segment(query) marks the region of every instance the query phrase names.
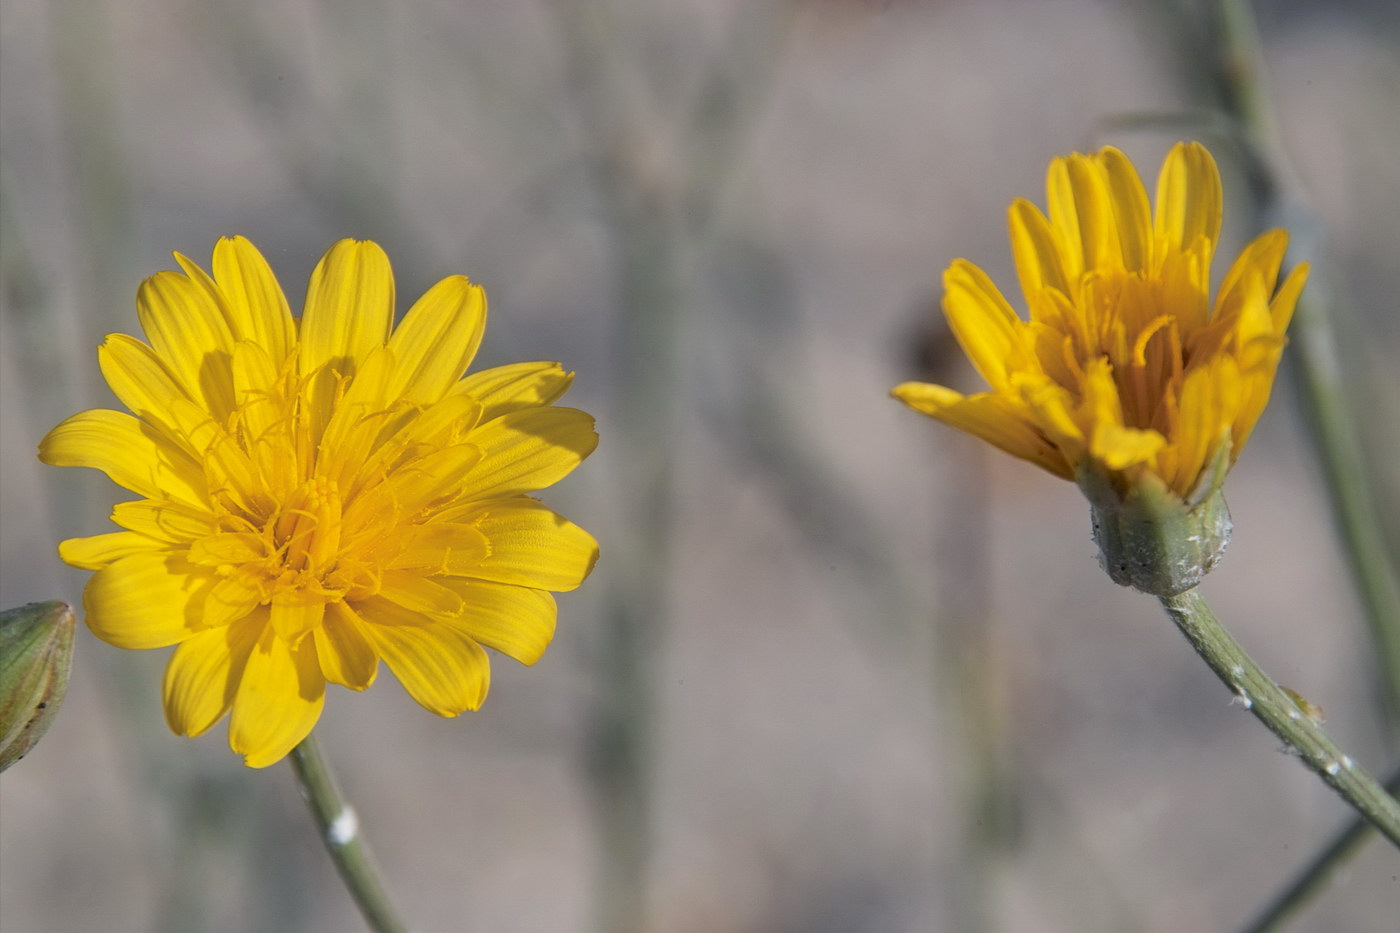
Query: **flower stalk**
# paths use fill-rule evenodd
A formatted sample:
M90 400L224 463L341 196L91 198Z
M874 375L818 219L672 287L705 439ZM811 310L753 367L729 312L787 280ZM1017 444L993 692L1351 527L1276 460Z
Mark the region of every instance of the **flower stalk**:
M308 735L290 752L290 760L305 799L310 807L322 840L338 871L369 927L375 933L404 933L407 929L392 902L367 844L359 832L356 814L344 797L313 735Z
M1400 802L1350 756L1344 753L1318 724L1291 697L1255 663L1218 620L1196 588L1175 595L1160 597L1163 607L1200 656L1235 695L1238 701L1285 743L1286 750L1297 757L1393 843L1400 848Z

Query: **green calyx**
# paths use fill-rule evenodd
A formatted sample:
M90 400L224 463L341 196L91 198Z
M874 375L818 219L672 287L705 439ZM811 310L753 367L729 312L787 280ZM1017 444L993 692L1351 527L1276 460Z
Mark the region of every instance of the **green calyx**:
M31 604L0 612L0 772L28 753L49 728L65 695L70 672L75 625L75 615L65 602L52 601Z
M1116 583L1159 597L1171 597L1197 586L1221 559L1228 544L1233 524L1220 487L1228 467L1228 445L1224 445L1194 495L1183 501L1156 476L1146 472L1123 492L1103 473L1091 467L1081 470L1077 482L1091 503L1094 538L1100 549L1102 567Z

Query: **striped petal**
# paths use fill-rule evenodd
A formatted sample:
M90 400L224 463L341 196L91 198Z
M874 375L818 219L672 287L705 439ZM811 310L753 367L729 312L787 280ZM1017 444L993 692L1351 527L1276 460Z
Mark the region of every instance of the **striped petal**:
M1022 359L1020 330L1022 323L990 278L978 267L963 260L956 260L944 273L945 294L943 307L953 333L975 368L993 388L1002 389L1008 386L1008 366L1016 365Z
M72 416L51 430L39 444L39 457L45 463L56 466L84 466L100 470L116 483L147 498L171 498L197 507L207 500L203 470L187 453L147 429L133 415L107 410L89 410Z
M402 624L402 614L381 612L382 605L367 601L356 609L367 624L365 629L380 656L413 699L427 710L443 717L453 717L465 711L478 709L487 695L490 679L489 660L481 645L459 628L445 623Z
M184 275L166 270L146 279L138 289L137 302L138 317L154 351L166 365L190 398L198 400L202 407L222 422L235 406L232 386L231 357L234 341L224 312L205 287Z
M1165 161L1158 180L1155 205L1154 238L1160 250L1166 251L1155 258L1158 264L1170 253L1190 251L1200 238L1212 246L1218 242L1222 213L1222 194L1219 174L1213 159L1207 150L1197 142L1175 145Z
M199 633L179 644L168 663L163 680L163 706L168 727L177 735L195 737L209 730L228 712L236 696L248 656L266 627L266 612L251 616L233 624Z
M114 505L111 520L122 528L164 541L186 543L213 533L216 527L213 515L202 509L163 499L147 499L120 503Z
M389 396L421 404L436 402L460 379L477 352L484 332L487 310L486 293L463 276L453 276L439 282L415 303L395 330L388 344L397 361Z
M232 751L244 756L244 763L251 768L262 768L279 761L310 733L319 718L324 702L325 679L319 668L314 639L302 639L296 648L292 648L267 624L249 653L233 704L229 738Z
M207 627L202 605L218 579L213 573L190 563L177 555L158 552L142 552L125 556L97 571L89 581L84 592L85 622L97 637L119 648L134 649L158 648L181 642Z
M393 318L394 284L388 258L376 243L343 239L330 248L312 273L301 323L300 372L306 376L327 365L343 375L353 375L363 360L376 348L385 345Z
M472 516L463 518L473 522L489 543L489 554L467 573L470 577L555 591L573 590L587 577L598 557L598 546L592 535L533 499L519 497L477 505Z
M66 564L83 569L98 570L132 554L170 551L171 545L131 531L122 531L89 537L68 539L59 544L59 556Z
M122 334L111 334L98 349L99 366L111 390L128 409L137 414L158 420L171 401L176 398L189 400L189 396L171 371L151 347L135 338Z
M555 633L557 608L553 595L544 590L476 580L444 578L443 585L450 588L460 596L465 607L463 612L448 624L464 631L474 640L503 653L526 665L533 665L543 654Z
M317 655L321 671L326 680L358 691L366 689L375 681L378 669L379 657L371 640L364 630L364 624L349 606L342 602L328 603L323 623L315 631Z
M265 351L275 367L279 366L290 352L295 342L295 327L286 298L264 257L245 237L237 236L232 238L221 238L214 247L212 266L215 281L226 297L235 339L253 342Z
M910 382L896 387L891 394L918 411L983 440L1013 455L1031 462L1056 475L1068 479L1073 478L1073 469L1062 454L1004 397L990 393L966 396L942 386Z
M565 371L558 362L527 362L496 367L467 375L453 387L452 392L466 394L476 398L484 406L481 416L482 422L492 420L508 412L524 408L546 406L552 404L565 394L573 381L574 373Z
M481 425L469 435L469 441L483 450L483 457L463 481L463 496L475 499L501 497L534 491L551 485L566 476L596 448L598 439L592 416L575 409L548 407L514 411Z
M1109 192L1122 264L1129 272L1142 273L1148 270L1152 257L1153 236L1151 211L1145 188L1135 168L1122 152L1112 147L1105 147L1098 156Z

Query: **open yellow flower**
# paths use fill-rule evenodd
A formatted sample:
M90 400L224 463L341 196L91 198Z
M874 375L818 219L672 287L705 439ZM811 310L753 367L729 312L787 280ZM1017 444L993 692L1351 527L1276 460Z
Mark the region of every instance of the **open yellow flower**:
M1030 316L1021 320L986 273L965 260L955 260L944 274L944 309L955 337L992 390L968 396L939 385L911 382L895 387L893 394L913 408L1065 478L1077 481L1096 504L1148 494L1192 508L1210 500L1240 452L1269 398L1290 318L1307 273L1301 264L1277 287L1288 235L1275 229L1248 244L1225 276L1213 304L1209 301L1210 265L1219 238L1222 204L1220 177L1211 155L1197 142L1175 145L1159 173L1154 213L1133 164L1115 148L1054 159L1047 174L1049 217L1024 199L1009 208L1010 242Z
M551 591L573 590L588 574L598 556L594 538L527 495L562 479L596 447L593 419L582 411L552 406L573 380L557 363L520 363L463 376L482 338L486 315L485 292L462 276L448 277L425 293L394 328L394 286L388 258L376 243L341 240L329 250L311 276L303 315L296 321L267 263L247 239L221 239L214 249L212 278L177 253L183 274L162 271L142 283L137 312L149 342L111 334L98 351L101 369L114 394L135 414L92 409L56 426L40 443L40 459L52 465L93 467L144 498L116 505L111 518L123 531L62 542L59 555L71 565L96 571L84 592L85 621L97 636L121 648L146 649L178 644L163 679L166 719L176 734L199 736L231 710L230 745L253 768L277 762L311 731L321 713L327 681L362 691L374 681L381 658L420 706L445 717L480 707L489 684L488 646L529 665L540 657L554 634L556 607Z

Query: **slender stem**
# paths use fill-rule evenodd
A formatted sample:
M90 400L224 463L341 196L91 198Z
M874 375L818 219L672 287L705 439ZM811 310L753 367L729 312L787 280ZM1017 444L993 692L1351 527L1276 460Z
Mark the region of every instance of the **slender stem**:
M1315 263L1307 288L1297 303L1292 329L1293 363L1304 404L1304 419L1322 470L1334 521L1365 616L1377 645L1377 659L1390 712L1400 714L1400 579L1381 524L1383 511L1375 506L1372 487L1336 349L1323 263ZM1298 193L1279 142L1263 72L1258 29L1250 0L1219 0L1216 61L1218 91L1223 109L1237 121L1258 208L1265 222L1289 226L1296 234L1294 248L1315 256L1321 253L1316 221Z
M1202 659L1235 694L1239 702L1284 742L1284 746L1400 848L1400 803L1367 772L1337 746L1317 722L1310 718L1282 688L1263 672L1219 622L1196 588L1177 595L1160 599L1165 609Z
M1334 871L1372 837L1373 827L1367 819L1358 815L1329 842L1254 919L1245 929L1245 933L1265 933L1276 929L1324 887ZM1396 769L1383 785L1392 794L1400 793L1400 769Z
M322 756L314 736L309 735L291 751L290 759L304 796L311 809L326 848L370 929L376 933L405 933L406 927L390 900L378 869L374 863L368 846L358 832L358 822L354 811L343 797L332 772Z

